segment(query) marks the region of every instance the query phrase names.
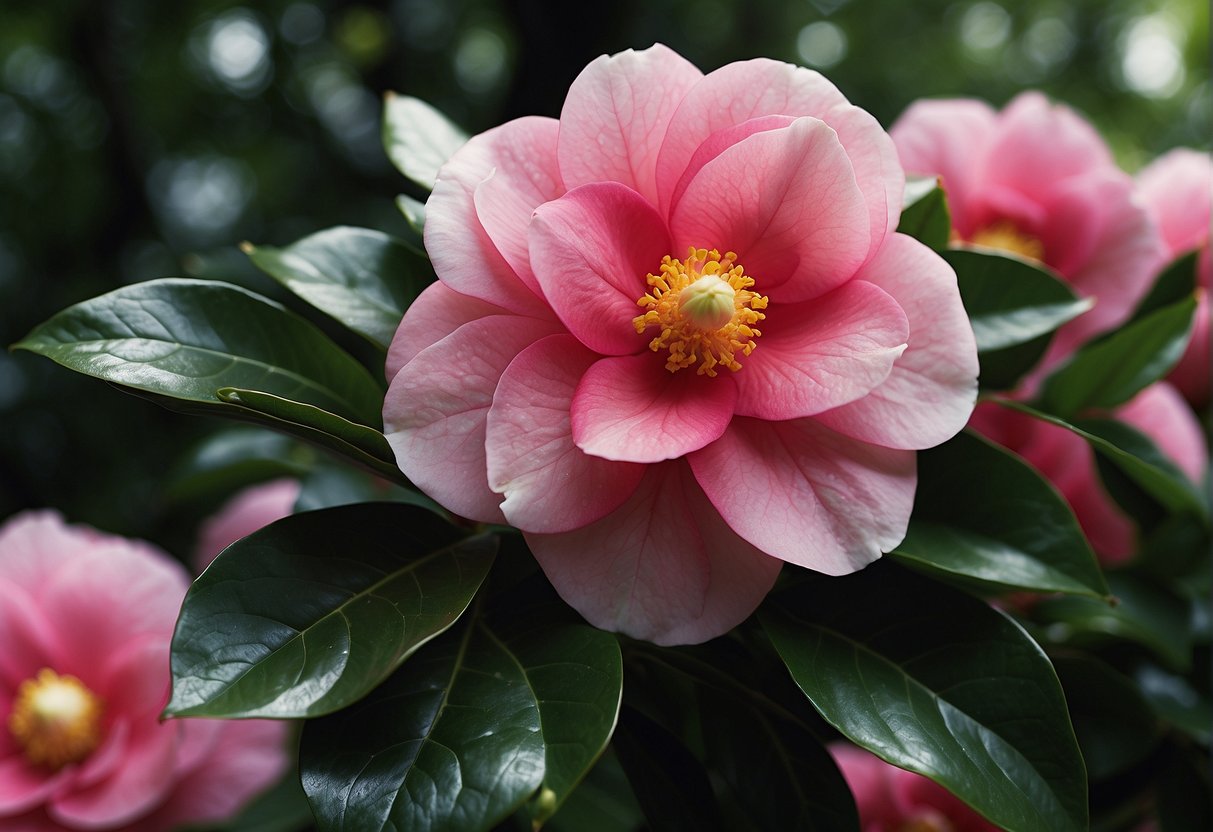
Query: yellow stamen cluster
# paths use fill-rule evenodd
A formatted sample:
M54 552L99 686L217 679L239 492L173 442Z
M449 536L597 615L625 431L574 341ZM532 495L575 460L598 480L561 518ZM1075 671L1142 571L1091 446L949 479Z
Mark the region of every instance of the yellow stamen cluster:
M736 261L736 254L691 247L684 261L663 256L659 275L647 274L648 292L636 301L646 311L633 320L637 333L643 334L648 327L659 327L660 333L648 343L652 351L669 350L666 370L673 372L698 364L697 374L716 377L718 365L737 372L741 367L737 357L750 355L761 332L753 326L763 320L768 298L750 290L755 282Z
M24 681L19 685L8 721L9 730L31 763L55 770L83 760L100 744L103 707L99 698L75 677L68 675L60 676L49 668L42 668L35 677Z
M971 244L1013 253L1031 260L1043 261L1044 253L1043 243L1037 238L1024 233L1013 224L1005 220L999 220L977 231L970 239Z

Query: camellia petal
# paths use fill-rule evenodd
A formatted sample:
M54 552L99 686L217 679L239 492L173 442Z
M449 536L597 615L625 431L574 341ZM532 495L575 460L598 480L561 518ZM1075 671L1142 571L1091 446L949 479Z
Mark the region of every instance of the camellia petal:
M697 485L683 461L649 466L639 487L623 505L597 522L560 536L526 534L527 541L558 593L594 625L660 644L699 643L724 633L744 620L768 592L778 574L781 564L738 537L722 522Z
M385 369L386 378L390 381L403 366L422 350L441 340L464 324L491 315L511 314L506 309L454 291L442 282L435 282L422 291L407 309L388 350ZM550 311L545 315L543 310L540 317L550 317Z
M820 423L848 436L892 448L921 449L940 444L963 428L976 403L978 366L973 333L959 296L955 274L950 267L920 242L901 234L893 234L875 258L860 271L856 278L879 286L897 302L909 321L908 347L896 362L886 380L863 398L816 416Z
M1163 453L1171 459L1195 485L1199 485L1204 481L1208 468L1208 448L1199 423L1176 389L1167 382L1159 382L1149 386L1115 411L1117 417L1152 439Z
M592 523L615 509L634 492L644 473L644 466L625 462L614 462L586 454L574 444L571 430L570 407L576 387L588 368L600 358L568 335L552 335L533 344L518 355L506 369L497 388L487 420L486 444L489 487L505 497L500 507L509 523L525 531L551 533L568 531Z
M405 475L432 497L456 513L483 522L504 522L499 505L501 498L488 487L484 439L486 418L501 373L520 351L535 341L558 331L556 324L519 316L501 315L474 320L419 353L396 375L387 392L384 407L385 434Z
M592 365L584 375L574 395L571 411L572 436L577 446L587 453L612 460L650 463L680 457L711 442L721 435L733 416L738 390L729 374L711 378L687 370L670 374L656 355L645 354L605 358Z
M916 483L916 459L913 451L883 448L837 434L810 418L774 423L739 416L720 439L689 457L696 479L727 524L757 548L784 560L831 575L847 574L863 567L900 543L907 529Z

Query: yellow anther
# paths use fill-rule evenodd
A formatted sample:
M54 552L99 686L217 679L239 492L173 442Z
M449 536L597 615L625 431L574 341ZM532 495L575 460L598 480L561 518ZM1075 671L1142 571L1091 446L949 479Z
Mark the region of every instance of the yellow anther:
M1044 244L1037 238L1023 232L1013 224L1005 220L999 220L979 230L971 236L969 243L985 247L1013 253L1034 261L1044 261Z
M99 698L74 676L60 676L49 668L42 668L36 676L20 683L8 720L9 730L31 763L56 770L83 760L100 744L103 707Z

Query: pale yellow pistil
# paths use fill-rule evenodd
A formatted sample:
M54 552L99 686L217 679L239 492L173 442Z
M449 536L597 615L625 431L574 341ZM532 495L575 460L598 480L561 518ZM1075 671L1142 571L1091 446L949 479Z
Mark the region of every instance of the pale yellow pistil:
M753 340L762 334L754 325L764 319L769 299L750 290L755 282L736 261L736 254L691 247L685 260L663 257L660 273L647 275L648 292L636 301L646 311L634 319L635 330L640 334L650 327L658 327L661 332L648 343L651 351L669 350L666 369L673 372L696 365L698 374L716 377L718 365L736 371L741 368L738 357L748 356L756 346Z
M1023 232L1013 224L1003 219L976 231L969 240L972 244L1013 253L1030 260L1043 261L1044 255L1044 244L1037 238Z
M49 668L42 668L35 677L21 682L8 721L9 730L31 763L56 770L85 759L101 742L102 701L76 677L68 675L60 676Z

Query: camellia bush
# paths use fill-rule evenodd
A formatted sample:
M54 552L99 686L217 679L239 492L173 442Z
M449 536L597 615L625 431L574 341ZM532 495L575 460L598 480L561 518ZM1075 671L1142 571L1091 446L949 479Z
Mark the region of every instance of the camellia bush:
M817 72L760 58L705 74L661 45L594 60L571 85L559 118L524 117L471 138L422 100L388 94L383 137L388 157L429 199L399 198L409 234L336 227L281 248L244 244L253 263L365 344L246 289L213 280L167 278L129 285L60 312L16 345L174 410L243 422L195 452L190 477L218 482L253 462L269 483L239 496L207 526L172 640L169 721L195 717L299 721L298 771L318 830L1080 830L1209 828L1210 659L1208 452L1195 409L1208 403L1209 156L1176 150L1133 178L1119 169L1094 129L1067 107L1026 92L998 111L977 100L918 101L887 131ZM300 458L298 442L327 452Z

